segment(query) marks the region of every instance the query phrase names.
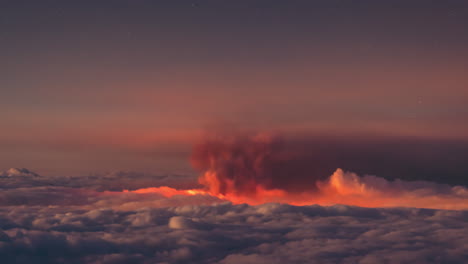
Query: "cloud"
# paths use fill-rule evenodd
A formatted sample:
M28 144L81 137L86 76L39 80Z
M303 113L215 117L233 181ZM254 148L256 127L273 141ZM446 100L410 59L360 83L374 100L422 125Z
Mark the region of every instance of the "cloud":
M319 190L320 195L314 196L315 201L319 203L338 204L350 204L369 207L413 207L428 208L451 209L468 209L468 189L461 186L453 186L424 181L413 181L413 182L398 180L390 181L376 176L368 175L361 177L353 173L337 169L333 175L324 181L318 182Z
M15 207L12 211L5 208L0 209L1 228L0 239L0 253L3 263L109 263L312 263L414 263L464 263L468 258L466 252L468 225L466 221L468 211L457 211L403 208L364 208L340 205L334 206L294 206L282 204L268 204L253 206L224 203L215 205L197 205L162 208L144 208L126 211L109 209L85 210L74 207Z
M38 174L28 170L29 169L23 168L10 168L9 170L2 172L0 172L0 177L36 177L40 176Z
M2 263L84 263L88 264L115 263L204 263L209 264L252 263L465 263L468 259L468 237L467 209L468 193L466 187L445 185L424 181L389 180L369 175L362 176L338 169L328 178L317 180L316 188L312 191L308 205L298 206L282 203L268 203L256 205L234 204L221 197L204 193L183 194L184 190L176 190L174 195L165 195L161 192L114 191L115 184L106 188L99 177L68 178L56 181L47 176L33 177L7 177L1 179L5 186L0 192L0 254ZM134 173L118 173L104 177L124 182L145 182L150 176ZM339 204L324 207L315 203L327 204L340 203L356 204L365 203L369 208ZM450 208L459 210L404 208L400 206ZM167 187L162 190L174 191Z
M0 173L0 189L10 189L36 187L51 186L77 188L84 188L99 191L113 191L132 190L152 186L156 186L167 185L179 188L194 188L198 185L194 176L190 175L168 174L156 174L127 171L118 171L102 174L95 174L83 176L77 176L73 177L65 176L50 177L45 175L40 175L26 169L18 169L12 168Z
M168 225L170 227L168 228L177 229L183 229L190 228L194 226L194 224L190 219L180 216L175 216L171 218L170 217Z
M195 189L177 189L169 187L159 187L138 189L125 192L115 186L135 186L149 181L150 177L143 174L122 174L118 176L111 176L115 182L109 181L109 186L104 185L102 181L107 181L105 177L77 177L65 178L55 181L55 177L10 177L0 179L3 188L0 194L0 206L80 206L90 210L101 208L108 208L126 210L148 207L171 207L183 205L198 205L225 202L257 204L276 202L300 205L320 204L324 205L343 204L371 207L413 207L443 209L468 209L468 188L461 186L453 186L424 181L411 181L395 180L391 181L375 176L369 175L359 176L354 173L337 169L330 177L314 182L315 188L303 192L277 189L266 190L261 188L256 188L254 193L229 193L225 195L213 193L211 188L204 189L199 186ZM167 176L155 177L154 185L170 182L180 182L188 178L191 186L194 178L178 176L171 180L167 180ZM122 184L118 183L133 182L133 185ZM143 175L141 180L138 175Z
M253 179L267 188L279 188L291 190L303 190L310 187L316 179L323 179L328 177L338 168L357 173L361 175L367 174L374 175L390 180L399 179L409 181L421 180L456 185L468 186L468 182L465 176L468 172L468 168L465 164L468 153L468 142L463 141L409 138L392 136L358 135L349 135L344 131L342 135L301 135L290 136L283 134L259 133L220 133L207 136L195 144L192 159L192 164L203 173L208 170L216 171L222 178L231 180L243 187L243 183L238 183L235 179L249 180Z
M338 169L330 176L324 177L322 172L316 168L326 168L339 158L341 151L334 153L329 149L321 149L320 144L314 145L309 142L300 145L269 134L221 134L206 139L194 147L192 158L192 164L202 173L198 181L207 188L209 194L237 203L259 204L271 202L278 202L299 205L306 205L315 203L324 204L345 204L369 207L392 207L399 206L452 209L468 209L468 191L465 187L459 186L452 187L448 185L433 183L425 181L405 181L395 177L391 180L370 175L359 176L353 173ZM367 144L358 145L354 147L356 154L352 153L347 159L360 162L359 153ZM372 161L370 153L366 153L368 161Z
M288 148L281 138L266 134L258 134L256 135L234 135L220 136L203 141L194 147L192 158L192 164L203 173L199 181L209 188L211 192L224 195L229 194L255 197L258 189L269 190L279 189L286 191L313 191L317 180L326 177L319 177L313 170L309 160L304 160L305 153L300 153L298 149Z

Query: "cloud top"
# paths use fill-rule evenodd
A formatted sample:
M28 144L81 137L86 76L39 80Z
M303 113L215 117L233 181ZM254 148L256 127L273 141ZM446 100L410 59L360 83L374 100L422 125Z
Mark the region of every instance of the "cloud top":
M0 208L0 254L4 263L103 263L232 263L430 263L464 263L468 258L466 251L468 225L466 221L468 211L456 211L403 208L386 209L380 208L364 208L340 205L332 206L294 206L282 204L266 204L255 206L222 203L215 205L189 205L161 208L143 208L125 211L106 208L87 210L77 207L22 207Z

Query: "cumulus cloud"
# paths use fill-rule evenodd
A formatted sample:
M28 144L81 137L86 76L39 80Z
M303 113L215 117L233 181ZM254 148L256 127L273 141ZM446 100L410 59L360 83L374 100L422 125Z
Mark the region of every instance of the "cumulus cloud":
M28 170L29 169L23 168L11 168L6 171L2 172L0 172L0 177L37 177L40 176L36 173Z
M169 188L148 188L155 191L124 191L110 180L126 182L147 182L149 175L123 172L105 176L111 186L106 187L103 180L93 176L70 178L55 181L47 176L1 177L0 206L0 255L2 263L82 263L91 264L114 263L193 263L220 264L245 263L466 263L468 259L468 221L468 190L461 186L452 186L423 181L388 180L370 175L361 176L338 169L328 178L318 179L306 206L298 206L282 203L268 203L256 205L236 204L226 201L226 197L213 195L208 192L191 192ZM344 203L370 206L374 208L341 205ZM405 208L407 207L432 207L445 209ZM171 180L161 175L162 182ZM175 177L177 182L186 177Z
M267 204L255 206L225 203L214 205L192 205L162 208L145 208L127 211L108 209L85 210L71 207L19 207L0 210L0 253L3 263L214 263L406 263L464 263L468 258L467 249L468 239L464 234L468 233L467 211L456 211L401 208L386 209L380 208L364 208L340 205L332 206L294 206L282 204Z
M312 197L317 203L340 204L350 204L369 207L413 207L428 208L451 209L468 209L468 188L460 186L453 186L424 181L416 181L412 182L399 180L390 181L376 176L368 175L361 177L354 173L337 169L333 175L326 180L318 183L320 194Z
M177 229L184 229L189 228L194 226L192 221L189 219L185 217L179 216L175 216L171 218L170 217L168 225L170 227L168 228Z

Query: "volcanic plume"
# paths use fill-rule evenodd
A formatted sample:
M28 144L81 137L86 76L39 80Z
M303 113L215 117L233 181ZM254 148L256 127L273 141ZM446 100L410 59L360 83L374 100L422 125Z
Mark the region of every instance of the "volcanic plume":
M300 205L316 203L326 204L341 203L372 207L387 206L404 206L409 205L423 207L464 208L468 206L466 188L459 186L454 187L421 181L407 182L399 180L391 181L374 176L368 176L360 177L354 173L346 172L336 167L332 168L339 159L330 158L330 151L324 153L327 157L320 157L320 151L314 150L310 143L301 145L286 141L282 137L269 134L231 134L212 137L194 146L191 160L194 167L202 172L198 182L205 186L210 194L238 203L260 204L266 202L280 202Z
M368 207L387 207L404 206L451 209L468 209L468 188L460 186L453 186L426 181L406 181L396 178L392 181L379 177L370 175L358 176L357 174L340 169L337 164L350 164L340 156L347 152L334 151L338 148L326 149L319 145L315 150L311 142L299 142L287 141L282 137L263 133L261 134L225 134L207 138L194 146L191 160L193 167L200 171L199 182L204 188L185 190L179 190L164 186L134 190L133 193L158 193L168 197L179 195L186 196L203 195L229 201L236 204L245 203L253 205L272 202L285 203L296 205L320 204L324 205L337 204L344 204ZM349 155L350 160L362 164L370 154L362 151L358 160L355 155Z
M256 135L241 135L219 136L196 145L193 150L192 163L195 168L204 173L198 181L209 188L210 192L223 195L230 194L254 197L259 189L270 191L275 190L290 192L316 191L315 181L322 179L308 168L312 167L307 161L303 159L304 155L300 150L288 149L284 140L280 137L267 134L258 134Z

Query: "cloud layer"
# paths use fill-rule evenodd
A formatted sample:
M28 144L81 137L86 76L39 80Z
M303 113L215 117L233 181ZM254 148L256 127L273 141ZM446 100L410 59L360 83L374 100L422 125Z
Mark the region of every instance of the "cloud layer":
M196 263L219 264L250 263L414 263L466 263L468 259L468 231L468 210L448 210L393 207L389 208L367 208L344 205L322 206L318 205L296 206L287 204L269 203L252 206L247 204L234 204L209 194L180 195L181 191L169 197L160 192L116 191L118 184L104 186L102 177L68 178L62 182L52 178L30 174L3 177L0 195L0 259L2 263L72 263L104 264L109 263ZM362 176L339 170L318 185L318 192L336 194L331 203L346 199L348 203L362 200L372 200L388 206L402 205L411 206L423 200L433 202L427 206L465 205L468 200L465 188L425 182L388 181L374 176ZM135 186L148 180L143 174L117 173L105 177L128 184L133 181Z
M467 212L420 209L373 209L338 205L329 207L315 206L296 206L273 204L254 206L225 204L214 205L190 205L164 208L143 208L135 210L121 210L105 209L85 210L75 207L24 207L4 208L0 210L0 253L3 263L219 263L413 263L462 263L468 260L468 239L465 235L468 231Z

